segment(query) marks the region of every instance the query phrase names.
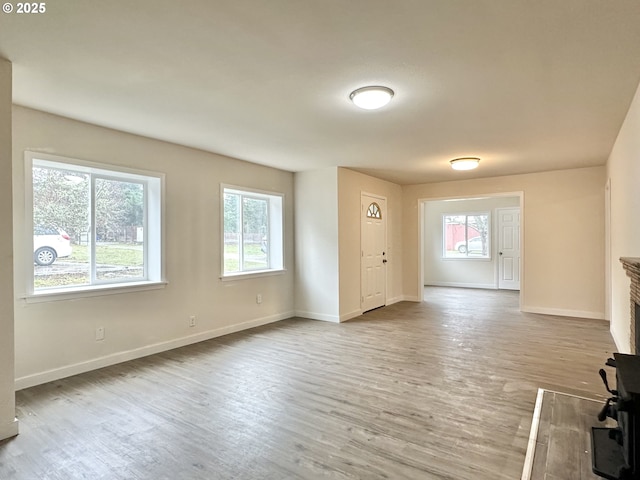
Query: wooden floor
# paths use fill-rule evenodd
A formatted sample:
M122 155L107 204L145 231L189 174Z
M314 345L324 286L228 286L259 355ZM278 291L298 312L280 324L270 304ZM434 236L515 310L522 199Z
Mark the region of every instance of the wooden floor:
M520 479L538 387L604 399L604 390L597 372L614 348L606 322L519 313L517 292L428 288L424 304L404 302L379 309L342 324L292 319L20 391L16 396L21 435L0 445L0 479L285 479L449 479L472 480Z

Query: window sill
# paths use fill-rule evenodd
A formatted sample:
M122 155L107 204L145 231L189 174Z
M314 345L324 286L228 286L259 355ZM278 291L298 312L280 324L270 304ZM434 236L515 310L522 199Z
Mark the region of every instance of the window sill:
M98 285L79 287L42 290L41 291L28 294L22 297L27 303L36 303L78 299L81 298L119 294L159 289L163 289L169 283L165 281L145 281L141 282L122 283L111 285Z
M286 273L286 269L275 269L273 270L265 270L246 272L242 272L224 275L220 277L221 281L232 281L253 278L270 276L279 275Z

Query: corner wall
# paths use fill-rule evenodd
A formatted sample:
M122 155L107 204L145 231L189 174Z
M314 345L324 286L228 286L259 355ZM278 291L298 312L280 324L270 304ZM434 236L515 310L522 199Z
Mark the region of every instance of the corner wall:
M421 199L459 197L471 197L502 193L524 192L522 208L522 268L521 299L523 311L548 314L604 319L604 192L606 176L605 166L530 174L407 186L403 188L404 236L404 295L417 296L420 282L419 247L419 203Z
M639 87L616 140L607 164L607 173L611 183L611 231L609 232L611 241L610 263L611 293L611 333L620 352L631 353L630 338L630 280L626 275L620 262L620 257L640 257L640 112L640 87Z
M16 435L18 431L18 425L15 415L14 356L14 323L13 260L12 199L12 161L11 157L12 143L12 120L11 113L12 91L12 66L10 62L0 58L0 168L3 172L0 176L0 216L3 226L0 230L0 440Z
M340 281L338 267L338 174L336 166L324 169L295 173L295 241L296 245L295 266L295 295L296 315L312 319L336 322L340 322L339 305L339 287Z
M293 316L293 173L287 172L164 142L125 133L21 107L13 106L13 154L15 286L15 356L16 386L21 388L282 319ZM166 173L164 225L167 285L162 289L39 303L25 303L26 272L33 266L32 253L25 248L25 188L24 153L25 149L96 162ZM284 193L285 265L288 270L281 274L221 281L222 228L220 183ZM105 340L96 342L94 333L99 325L105 328ZM197 326L189 327L189 315L197 315ZM262 294L262 304L255 303L257 293Z

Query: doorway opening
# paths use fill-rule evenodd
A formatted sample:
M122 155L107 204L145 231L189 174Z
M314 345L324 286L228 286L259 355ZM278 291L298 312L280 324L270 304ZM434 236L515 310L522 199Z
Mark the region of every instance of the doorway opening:
M523 221L522 214L523 192L502 193L472 197L455 197L424 199L420 201L419 231L420 235L419 259L420 283L418 291L422 292L425 286L435 286L517 291L522 299L523 280L522 257L524 246L521 236Z

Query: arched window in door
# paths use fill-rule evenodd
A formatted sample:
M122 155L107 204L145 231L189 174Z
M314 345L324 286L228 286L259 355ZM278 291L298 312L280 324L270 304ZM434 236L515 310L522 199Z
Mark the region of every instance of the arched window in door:
M375 202L374 202L369 205L366 216L369 218L381 219L382 217L381 211L379 205Z

